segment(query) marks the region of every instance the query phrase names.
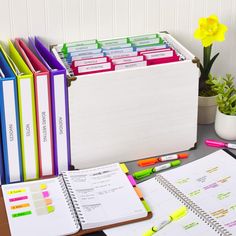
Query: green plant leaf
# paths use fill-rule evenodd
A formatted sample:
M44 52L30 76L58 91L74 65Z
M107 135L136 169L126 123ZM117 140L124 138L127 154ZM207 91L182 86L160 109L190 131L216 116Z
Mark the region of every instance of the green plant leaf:
M206 66L205 71L206 74L209 74L213 64L216 59L219 55L219 53L217 53L209 62Z

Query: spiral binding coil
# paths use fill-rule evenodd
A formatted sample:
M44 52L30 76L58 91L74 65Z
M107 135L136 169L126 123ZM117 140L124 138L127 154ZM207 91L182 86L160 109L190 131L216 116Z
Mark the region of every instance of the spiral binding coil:
M187 206L187 208L194 212L197 216L214 230L220 235L225 236L231 236L232 234L223 226L219 223L212 217L201 208L192 201L184 194L173 185L161 175L156 175L156 177L155 177L158 183L159 183L167 190L185 205Z
M65 185L69 193L69 195L71 199L72 205L73 203L73 208L74 208L77 215L77 219L80 224L80 225L86 223L79 203L73 188L72 187L68 176L66 172L63 172L62 175L65 182Z
M78 217L76 210L75 212L75 207L73 203L74 199L71 196L68 191L71 191L68 189L71 189L71 185L70 187L67 186L68 184L66 180L65 176L59 176L59 183L61 187L62 191L64 195L69 208L72 216L75 223L76 228L81 228L79 216Z

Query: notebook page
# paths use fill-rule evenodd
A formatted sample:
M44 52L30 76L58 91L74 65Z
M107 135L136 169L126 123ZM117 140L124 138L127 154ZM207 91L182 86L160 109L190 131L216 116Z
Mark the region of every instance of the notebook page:
M87 229L111 224L139 218L147 216L147 212L144 207L138 196L134 190L127 177L121 169L119 163L108 165L100 167L76 171L72 171L64 172L63 175L66 180L70 184L76 199L75 200L79 205L77 212L81 211L81 219L82 229Z
M118 236L125 235L140 236L149 229L153 226L156 225L166 219L167 216L177 209L183 205L183 204L172 195L164 188L157 182L155 178L153 178L137 185L142 191L144 197L150 206L153 213L153 217L149 220L131 224L109 229L104 231L107 236ZM172 235L185 236L196 236L203 235L212 236L216 236L217 234L189 210L186 216L179 220L171 223L167 226L154 235L161 236L168 236Z
M62 191L62 190L57 177L52 179L44 180L21 183L17 184L5 185L2 186L3 193L11 234L13 236L40 236L44 235L51 236L72 234L78 231L74 222L69 208Z
M234 158L222 150L220 150L209 155L191 163L161 174L166 179L206 212L209 214L230 232L234 235L236 235L236 160Z

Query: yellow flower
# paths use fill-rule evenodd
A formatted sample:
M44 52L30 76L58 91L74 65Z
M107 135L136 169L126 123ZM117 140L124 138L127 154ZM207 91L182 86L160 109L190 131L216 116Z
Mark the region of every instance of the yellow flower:
M201 40L203 46L206 47L210 46L214 41L224 41L224 33L229 29L223 24L219 23L218 18L216 15L212 15L207 18L200 18L199 21L199 27L194 33L194 37L197 39Z

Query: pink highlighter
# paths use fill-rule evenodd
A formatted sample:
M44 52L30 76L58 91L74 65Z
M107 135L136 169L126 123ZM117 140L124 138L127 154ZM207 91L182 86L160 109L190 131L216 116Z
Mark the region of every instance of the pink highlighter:
M228 143L227 143L220 141L208 139L206 141L205 139L205 144L212 147L225 148L227 148L236 149L236 144Z

